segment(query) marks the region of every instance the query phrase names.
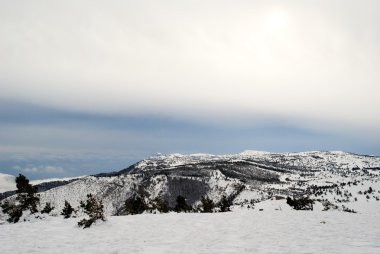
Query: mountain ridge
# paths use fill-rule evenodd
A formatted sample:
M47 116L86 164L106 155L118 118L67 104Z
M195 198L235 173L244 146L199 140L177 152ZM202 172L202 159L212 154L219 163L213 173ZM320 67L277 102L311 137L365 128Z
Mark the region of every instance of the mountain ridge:
M318 199L318 193L323 192L325 196L322 200L324 204L334 204L343 211L342 205L336 200L342 199L355 206L353 198L349 199L340 193L339 186L345 182L344 189L347 183L359 182L365 184L380 182L380 157L360 155L339 151L315 151L295 153L273 153L249 150L237 154L221 155L200 154L184 155L180 154L158 155L140 161L120 171L107 173L84 177L40 193L41 203L51 202L57 209L61 209L66 199L74 206L78 206L80 201L85 199L87 193L93 193L104 201L106 213L110 215L122 215L125 200L136 195L142 196L148 203L158 197L168 201L169 205L173 208L177 196L181 195L187 198L187 202L194 207L199 206L201 196L208 196L217 204L224 195L230 199L234 206L251 207L274 197L300 196L307 195ZM331 194L329 190L334 190L336 194ZM358 188L355 184L351 189ZM372 198L376 200L377 194Z

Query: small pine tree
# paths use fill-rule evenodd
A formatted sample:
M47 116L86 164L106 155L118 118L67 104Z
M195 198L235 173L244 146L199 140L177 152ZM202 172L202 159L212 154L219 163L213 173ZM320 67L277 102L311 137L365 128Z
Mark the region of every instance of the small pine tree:
M293 200L289 197L287 197L286 201L287 199L287 204L290 206L294 206L294 204Z
M215 206L214 202L208 197L203 197L203 196L201 197L202 209L203 207L202 212L205 213L212 213Z
M158 197L154 199L153 204L154 204L153 207L159 211L161 213L168 213L170 209L169 210L169 205L167 201L159 197Z
M177 213L183 212L187 212L191 211L191 207L186 203L186 201L185 197L184 197L180 195L178 195L176 199L176 205L174 209Z
M232 204L230 200L229 201L225 195L223 195L221 201L219 202L219 206L220 212L226 212L231 211L230 208L230 207Z
M48 202L44 205L46 206L41 210L41 213L45 213L49 214L55 207L52 207L50 202Z
M32 214L38 212L37 207L39 203L39 196L35 193L37 193L37 188L28 183L29 181L24 175L20 174L16 179L16 185L17 189L16 191L17 195L15 203L9 203L9 201L5 201L1 206L3 212L9 216L8 221L12 223L17 223L22 215L23 211L29 209Z
M293 198L295 199L291 199L290 197L287 197L287 204L292 207L296 210L313 210L313 207L314 201L312 200L308 197L300 197L299 199Z
M65 200L65 204L63 209L61 213L62 216L63 214L64 218L65 219L66 219L70 218L72 214L74 211L74 210L70 204L67 200Z
M144 201L140 196L135 195L134 197L128 198L125 202L125 208L128 214L132 215L144 213L143 212L146 210L147 206Z
M35 213L38 212L37 205L38 207L39 202L39 198L37 194L37 188L28 183L30 182L29 181L24 175L20 174L19 175L15 180L16 180L17 193L17 197L16 199L20 202L21 210L25 210L29 209L31 213Z
M22 212L21 206L17 205L13 203L9 203L9 201L7 200L1 204L1 206L3 213L8 214L9 217L8 217L7 221L10 223L17 223L22 215L23 211Z
M82 219L82 220L78 222L78 226L86 228L90 227L95 221L100 220L105 221L104 211L104 207L102 201L97 199L96 197L91 194L87 194L87 198L86 202L81 201L80 203L80 207L84 209L84 211L89 217L89 219Z

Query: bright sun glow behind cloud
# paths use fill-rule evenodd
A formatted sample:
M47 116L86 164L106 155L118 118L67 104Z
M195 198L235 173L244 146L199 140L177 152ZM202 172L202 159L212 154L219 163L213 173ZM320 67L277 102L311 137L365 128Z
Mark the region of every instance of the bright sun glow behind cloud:
M287 29L287 28L289 24L289 16L287 12L283 10L271 10L267 15L264 20L265 25L268 30L272 32L280 32L280 33Z
M134 2L114 1L106 2L66 1L58 6L52 3L31 4L27 1L22 4L3 4L0 9L0 29L2 36L0 43L0 77L1 97L66 109L98 113L125 115L159 115L207 122L215 120L222 122L232 118L239 123L255 123L257 116L277 117L302 122L309 126L325 128L327 122L334 126L357 126L376 130L380 128L380 114L373 114L373 108L379 108L379 72L377 67L380 63L378 26L376 8L363 5L345 9L328 2L312 5L303 2L299 6L284 3L273 6L266 2L239 2L232 4L227 1L181 3L174 1L162 2ZM354 10L365 15L352 17Z
M341 150L378 155L380 150L380 115L377 111L380 107L380 25L380 1L334 0L305 1L287 0L246 1L214 0L203 1L153 0L80 0L51 1L41 0L0 1L0 169L10 169L4 173L13 174L12 166L17 165L36 176L53 174L79 175L103 172L107 168L120 169L131 163L157 152L170 153L232 153L247 149L276 151Z

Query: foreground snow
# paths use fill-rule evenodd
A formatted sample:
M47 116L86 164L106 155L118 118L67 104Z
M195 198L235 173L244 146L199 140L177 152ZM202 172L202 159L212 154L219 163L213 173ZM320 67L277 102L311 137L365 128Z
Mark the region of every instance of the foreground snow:
M207 214L165 214L157 215L151 214L117 217L109 217L107 222L97 224L91 228L84 230L76 226L77 219L71 219L65 220L60 217L49 217L41 221L27 222L0 225L0 250L1 254L14 253L163 253L380 253L380 228L378 224L380 218L379 213L365 214L355 214L338 212L278 211L268 211L247 210L227 213Z

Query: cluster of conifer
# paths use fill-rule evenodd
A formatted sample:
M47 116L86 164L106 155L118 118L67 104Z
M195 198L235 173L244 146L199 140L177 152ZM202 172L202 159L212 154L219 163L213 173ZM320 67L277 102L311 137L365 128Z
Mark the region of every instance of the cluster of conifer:
M7 221L11 223L17 223L23 215L23 212L29 210L32 215L38 212L38 207L40 200L39 196L37 193L37 188L29 183L29 181L24 175L20 174L16 179L17 195L14 201L10 201L9 199L5 200L1 205L3 213L8 215ZM84 213L88 215L89 219L83 219L77 223L78 225L87 228L91 226L95 221L100 220L105 221L104 211L104 207L102 201L98 199L92 194L88 194L86 202L81 201L79 206L83 209ZM61 214L66 219L72 217L72 214L78 212L78 210L75 210L67 200L65 200L64 208L62 209ZM40 212L48 214L55 209L48 201Z
M201 196L201 204L197 207L193 207L187 203L187 200L184 196L178 195L176 199L176 203L174 207L169 207L168 201L160 197L155 198L153 201L146 201L149 200L142 195L135 194L135 195L127 199L125 203L124 207L126 214L131 215L140 214L146 211L149 212L156 210L161 213L166 213L172 211L179 213L196 212L210 213L217 212L225 212L230 211L230 207L232 204L231 200L224 195L219 203L215 204L212 199L206 196Z

